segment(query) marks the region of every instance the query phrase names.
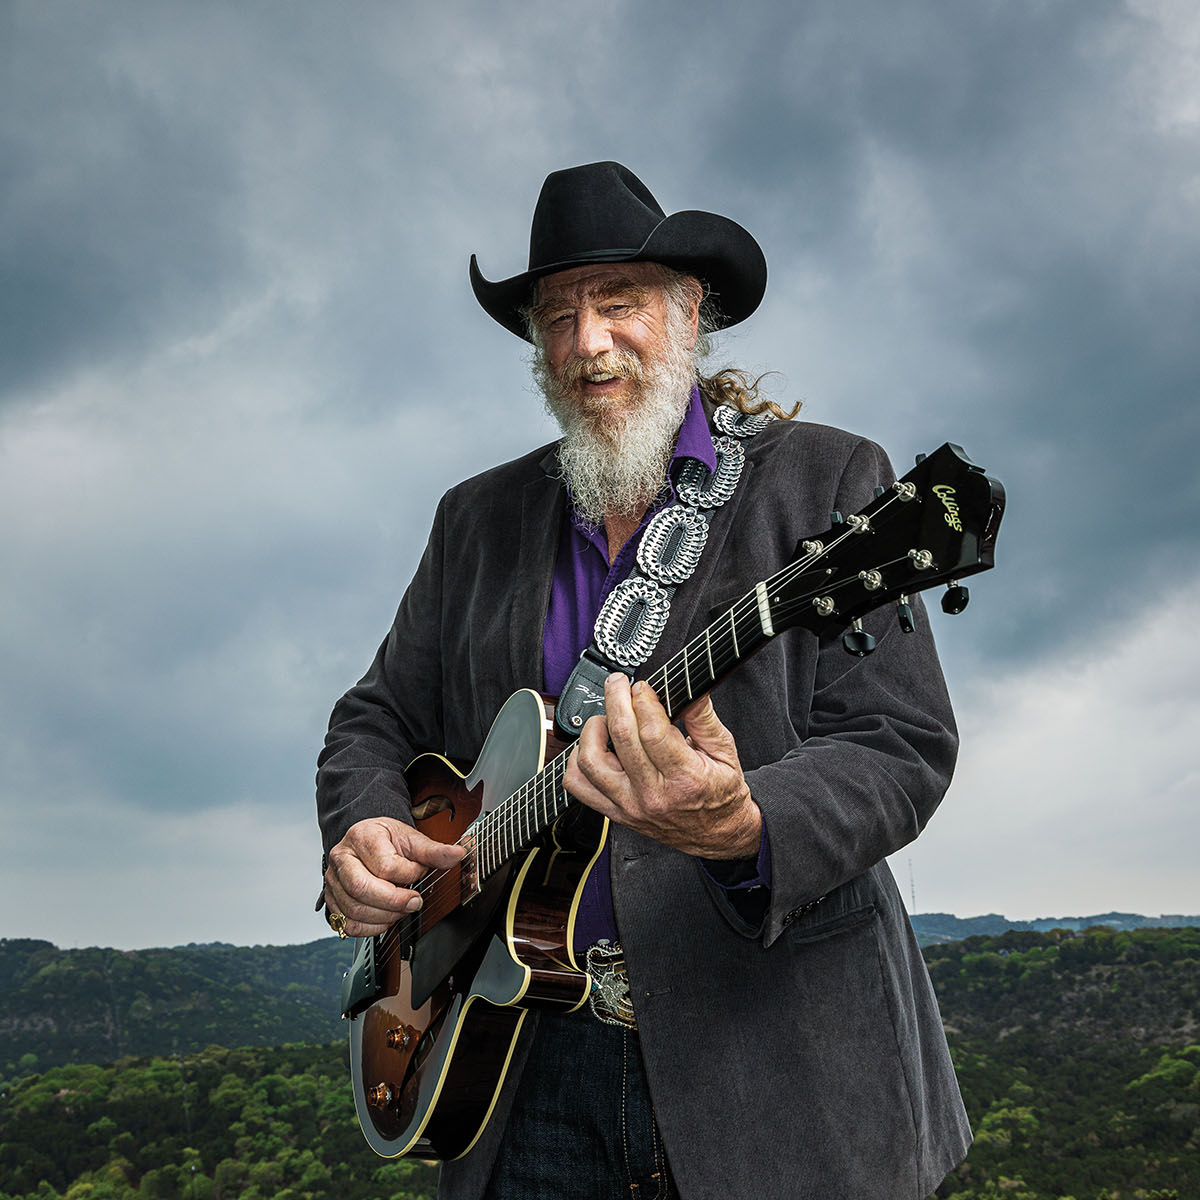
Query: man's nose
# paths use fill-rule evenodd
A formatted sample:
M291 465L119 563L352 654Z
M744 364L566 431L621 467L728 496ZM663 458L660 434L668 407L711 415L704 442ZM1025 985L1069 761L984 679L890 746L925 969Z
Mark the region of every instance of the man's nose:
M608 322L599 314L585 310L577 314L575 333L575 354L581 358L590 359L611 349L613 344Z

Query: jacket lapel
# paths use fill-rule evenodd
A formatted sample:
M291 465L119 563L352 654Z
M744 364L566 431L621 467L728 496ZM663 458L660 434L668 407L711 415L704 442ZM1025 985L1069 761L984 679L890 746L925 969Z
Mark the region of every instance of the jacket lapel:
M564 507L561 483L551 475L556 465L555 453L552 449L541 462L541 472L527 483L523 489L520 540L516 563L516 576L511 594L510 633L510 663L516 686L544 687L542 642Z

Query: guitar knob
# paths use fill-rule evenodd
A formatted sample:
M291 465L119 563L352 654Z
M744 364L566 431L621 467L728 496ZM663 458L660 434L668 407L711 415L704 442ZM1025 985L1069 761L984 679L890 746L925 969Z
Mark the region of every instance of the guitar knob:
M897 618L900 629L905 633L912 633L915 628L915 622L913 612L906 596L901 596L900 600L897 605Z
M387 1046L394 1049L403 1050L407 1048L411 1040L411 1030L405 1025L387 1030L385 1037Z
M861 620L856 618L852 623L852 627L843 636L843 646L848 653L860 657L864 657L873 652L876 646L876 640L874 636L862 629Z
M381 1083L367 1090L366 1097L369 1105L374 1108L385 1109L391 1106L393 1098L393 1092L391 1086L385 1083Z
M941 608L946 614L955 615L961 613L967 606L969 602L969 592L968 588L951 581L941 600Z

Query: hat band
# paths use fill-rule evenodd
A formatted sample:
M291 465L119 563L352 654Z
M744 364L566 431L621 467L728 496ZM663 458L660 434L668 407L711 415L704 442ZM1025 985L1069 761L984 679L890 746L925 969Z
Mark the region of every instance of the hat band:
M561 266L566 267L594 261L600 262L611 261L617 258L628 258L639 253L642 247L632 247L582 251L568 258L545 264L537 265L531 264L528 270L542 272Z

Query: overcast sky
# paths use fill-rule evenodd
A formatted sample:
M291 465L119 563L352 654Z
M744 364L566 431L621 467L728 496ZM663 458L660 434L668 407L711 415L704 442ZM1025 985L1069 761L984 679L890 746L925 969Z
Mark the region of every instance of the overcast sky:
M1009 503L995 571L975 579L967 613L934 621L965 739L958 778L925 836L892 864L918 909L1031 917L1121 910L1198 913L1200 511L1200 14L1192 0L818 0L792 4L636 3L82 3L4 0L0 15L0 936L41 936L64 946L307 941L326 932L311 910L320 874L311 777L331 705L367 667L420 553L437 497L455 482L553 436L529 385L523 346L476 307L466 280L471 251L491 279L524 269L530 216L543 176L565 166L615 157L640 174L667 210L708 208L744 223L764 245L771 281L760 313L718 345L721 361L780 372L777 394L815 419L880 440L903 471L915 453L954 440L1007 484Z

